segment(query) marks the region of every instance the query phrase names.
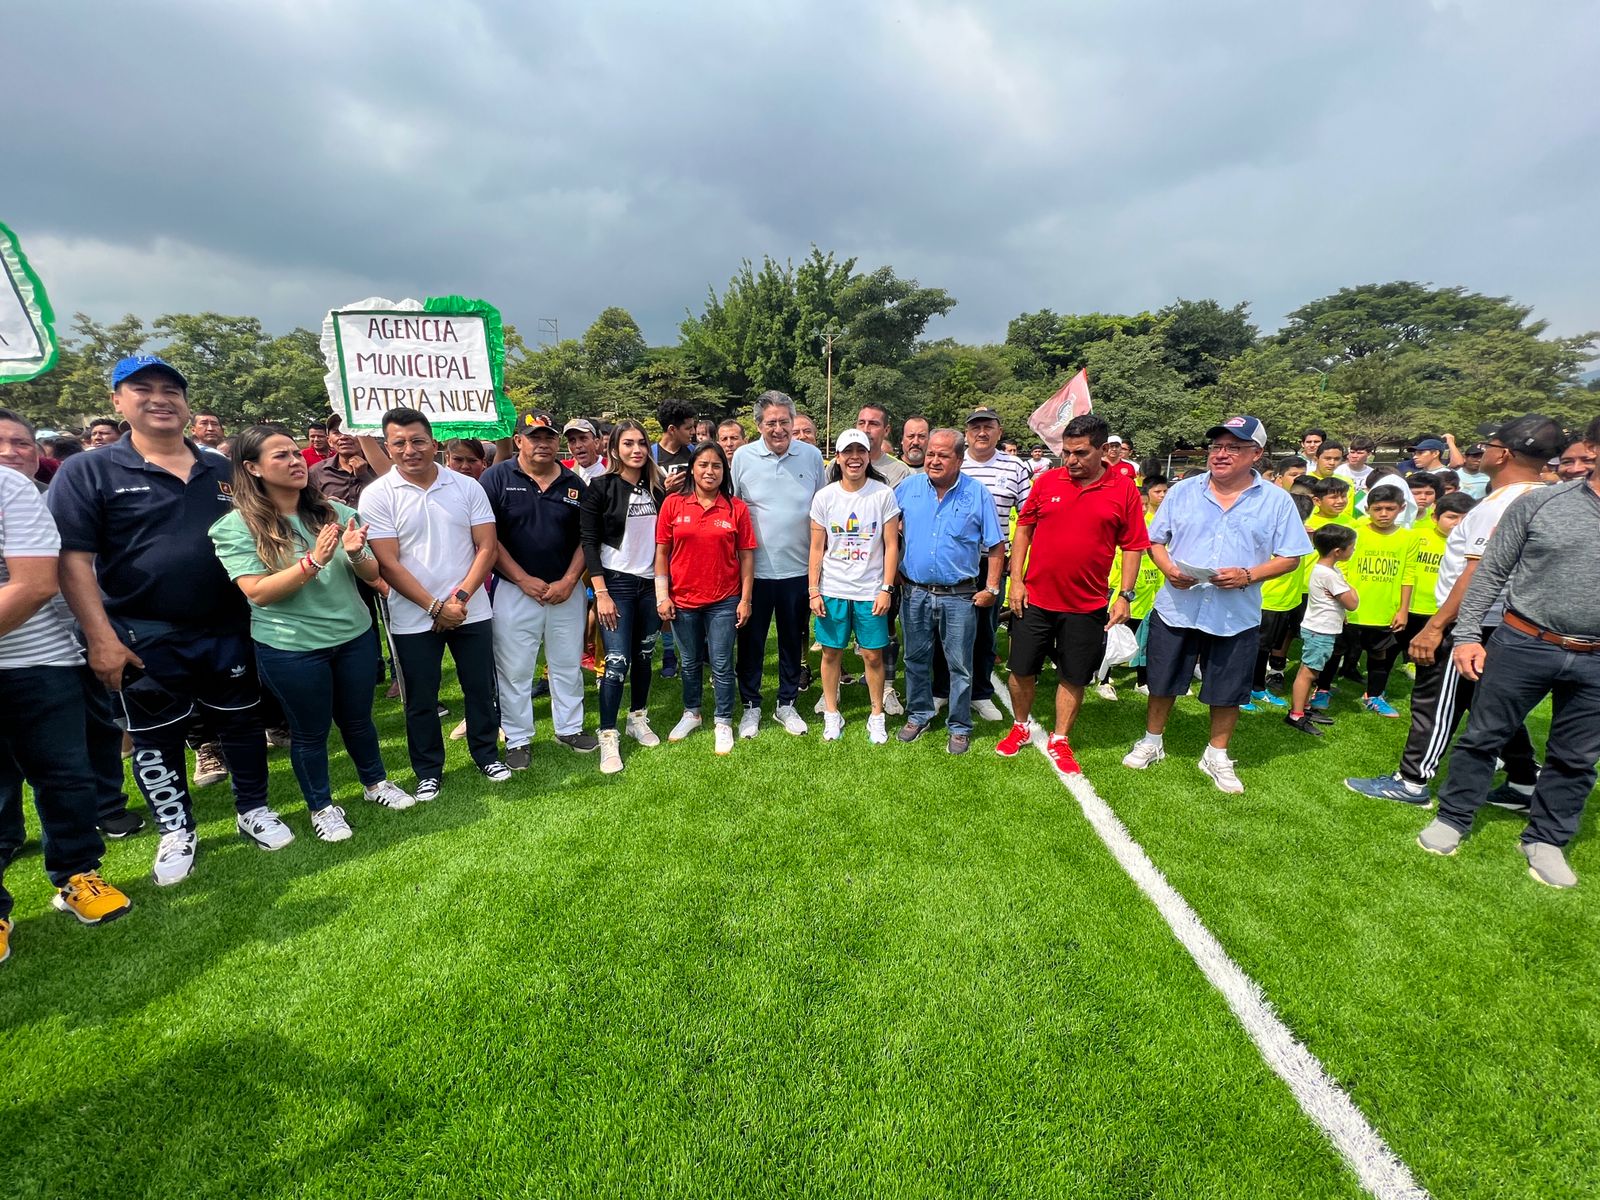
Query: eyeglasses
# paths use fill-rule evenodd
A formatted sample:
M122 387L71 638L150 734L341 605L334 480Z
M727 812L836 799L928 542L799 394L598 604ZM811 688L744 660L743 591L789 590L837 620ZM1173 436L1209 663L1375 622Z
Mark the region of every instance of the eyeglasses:
M1207 446L1207 452L1211 455L1221 455L1236 456L1247 451L1250 447L1245 445L1224 443L1213 443Z

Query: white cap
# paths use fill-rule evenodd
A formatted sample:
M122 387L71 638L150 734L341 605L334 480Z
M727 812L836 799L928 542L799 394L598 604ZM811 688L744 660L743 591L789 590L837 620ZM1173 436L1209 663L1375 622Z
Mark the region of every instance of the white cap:
M1116 435L1112 435L1107 438L1106 443L1107 445L1112 444L1124 445L1122 437Z
M870 452L870 441L865 433L857 429L847 429L840 434L836 440L836 452L841 452L849 446L858 446Z

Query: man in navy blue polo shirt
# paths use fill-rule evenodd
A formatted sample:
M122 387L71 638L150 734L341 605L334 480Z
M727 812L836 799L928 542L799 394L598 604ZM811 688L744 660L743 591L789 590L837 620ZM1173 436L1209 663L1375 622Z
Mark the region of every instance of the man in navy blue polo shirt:
M556 741L575 751L588 752L598 749L598 739L583 731L583 681L581 663L586 622L586 598L581 583L584 561L579 539L579 515L585 480L559 462L559 437L554 420L542 410L527 410L519 416L513 439L516 455L489 468L480 481L495 515L499 546L494 573L499 581L493 599L493 644L502 727L506 737L505 765L514 770L525 769L531 761L533 678L541 644L544 648Z
M231 463L217 454L205 453L183 434L190 415L185 377L158 358L136 355L117 362L112 374L112 403L131 427L127 436L97 453L72 456L57 475L47 499L62 536L61 587L84 633L91 668L106 686L134 742L134 776L162 833L152 872L157 885L178 884L192 870L196 841L184 750L184 731L197 706L217 737L232 780L239 832L265 850L281 849L294 837L267 805L268 769L246 605L218 561L208 535L211 525L232 506Z

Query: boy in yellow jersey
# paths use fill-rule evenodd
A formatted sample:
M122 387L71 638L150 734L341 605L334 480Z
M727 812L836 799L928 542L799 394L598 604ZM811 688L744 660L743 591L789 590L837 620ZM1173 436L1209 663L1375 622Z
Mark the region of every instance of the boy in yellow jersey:
M1312 532L1326 524L1335 523L1354 526L1355 519L1349 512L1350 487L1348 481L1336 476L1313 480L1309 489L1317 507L1306 523L1307 531Z
M1403 600L1409 612L1407 627L1401 641L1404 649L1438 609L1435 591L1440 564L1449 534L1478 502L1465 492L1455 491L1438 498L1429 519L1420 521L1413 527L1414 551L1403 579Z
M1349 616L1347 626L1360 650L1367 654L1366 690L1361 703L1367 711L1393 719L1400 715L1384 697L1392 666L1399 650L1398 634L1405 629L1408 617L1402 583L1416 544L1413 533L1396 523L1404 507L1404 493L1395 485L1380 485L1368 495L1367 515L1356 523L1357 541L1345 575L1358 594L1359 605ZM1332 688L1331 662L1319 680L1319 689Z
M1144 656L1143 622L1153 608L1156 596L1165 578L1146 553L1141 560L1134 588L1135 594L1129 605L1128 627L1138 636L1140 652L1127 664L1135 669L1136 691L1147 695L1147 677ZM1159 474L1152 474L1140 480L1139 487L1144 499L1144 517L1147 528L1161 505L1169 486L1169 479ZM1097 695L1108 700L1118 699L1108 672L1095 680ZM1121 549L1114 554L1109 579L1109 591L1114 592L1121 588Z
M1261 593L1262 608L1259 645L1252 683L1251 701L1241 707L1241 711L1254 712L1261 711L1261 706L1284 707L1287 700L1270 690L1268 680L1269 660L1278 656L1277 670L1281 673L1285 665L1282 655L1299 626L1305 603L1310 570L1317 560L1317 554L1309 554L1303 557L1299 568L1262 584ZM1313 510L1313 501L1305 495L1290 493L1304 522Z

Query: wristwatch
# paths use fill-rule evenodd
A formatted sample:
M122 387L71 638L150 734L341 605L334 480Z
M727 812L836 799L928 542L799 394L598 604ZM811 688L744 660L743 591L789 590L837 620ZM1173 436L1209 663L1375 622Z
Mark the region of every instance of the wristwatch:
M1137 592L1131 588L1127 590L1122 590L1117 593L1122 600L1131 604L1137 596Z
M998 598L1001 594L1001 588L997 586L989 586L984 588L985 591Z
M878 591L890 594L892 595L894 591L893 585L889 584L879 584Z
M463 603L469 602L470 594L464 590L458 589L454 594L454 599Z

